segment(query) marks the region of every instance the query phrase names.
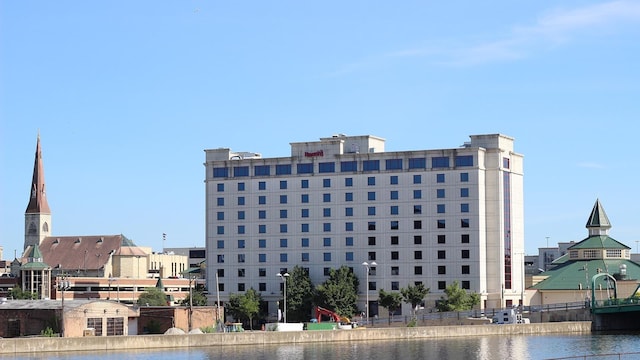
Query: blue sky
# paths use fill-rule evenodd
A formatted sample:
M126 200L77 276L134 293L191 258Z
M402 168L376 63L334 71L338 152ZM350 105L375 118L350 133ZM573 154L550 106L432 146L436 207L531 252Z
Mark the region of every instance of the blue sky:
M290 142L311 141L337 133L379 136L387 140L386 151L460 147L473 134L501 133L515 138L515 151L525 156L525 242L528 255L550 242L582 240L587 234L585 224L596 199L600 199L613 225L611 236L637 250L638 242L637 213L640 196L635 190L639 173L636 159L640 109L640 1L541 1L247 1L243 2L179 1L86 2L76 1L0 1L0 243L8 260L21 251L37 133L41 134L49 203L53 213L52 232L57 235L124 234L138 244L162 250L162 233L167 233L166 247L205 246L204 149L221 147L262 153L264 157L289 156Z

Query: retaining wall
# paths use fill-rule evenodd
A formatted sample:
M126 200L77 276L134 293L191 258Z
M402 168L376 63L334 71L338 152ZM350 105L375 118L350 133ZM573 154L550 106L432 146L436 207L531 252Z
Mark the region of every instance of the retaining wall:
M416 327L360 328L352 330L304 331L290 332L251 331L227 333L169 335L153 335L65 338L48 338L50 337L0 339L0 354L38 353L49 352L83 351L114 352L120 350L202 347L252 345L350 341L400 340L430 338L481 336L496 335L500 336L563 333L591 333L591 322L559 322L557 323L541 323L510 325L425 326Z

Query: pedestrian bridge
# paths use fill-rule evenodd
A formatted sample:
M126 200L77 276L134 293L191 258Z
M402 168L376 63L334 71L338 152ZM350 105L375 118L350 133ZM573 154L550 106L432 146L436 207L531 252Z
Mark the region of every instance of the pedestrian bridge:
M640 284L629 298L618 298L617 293L617 280L611 275L607 273L601 273L593 276L591 284L591 299L592 329L596 331L638 330L640 330ZM602 289L603 284L612 294L609 298L602 300L596 300L596 289Z

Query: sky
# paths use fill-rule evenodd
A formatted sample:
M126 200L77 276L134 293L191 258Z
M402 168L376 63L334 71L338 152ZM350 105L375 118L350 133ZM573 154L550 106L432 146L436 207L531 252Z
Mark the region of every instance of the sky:
M222 147L261 153L263 157L289 157L291 142L312 141L335 134L374 135L386 139L385 151L457 148L472 135L500 133L515 138L514 151L524 156L525 250L536 255L538 247L585 239L587 218L599 198L612 224L611 236L637 251L640 238L637 213L640 196L635 190L640 172L636 158L640 105L640 1L374 1L58 1L5 1L0 1L0 242L7 260L21 255L24 239L24 213L28 204L36 141L40 133L53 235L123 234L138 244L160 252L163 247L205 246L205 150Z

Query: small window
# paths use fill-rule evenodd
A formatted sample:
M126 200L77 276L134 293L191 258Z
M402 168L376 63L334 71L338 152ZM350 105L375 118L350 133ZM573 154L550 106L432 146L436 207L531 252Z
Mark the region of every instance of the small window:
M258 184L258 189L261 190L266 190L266 182L264 181L260 181Z
M218 197L217 200L217 206L224 206L224 198L220 197Z
M326 232L330 232L331 230L331 223L323 223L323 231Z
M467 188L461 188L460 191L460 197L464 198L469 197L469 189Z
M353 185L353 178L345 178L345 187L352 187Z
M331 208L323 208L323 217L331 217Z
M470 274L470 266L468 265L462 265L461 268L461 273L464 274Z
M414 275L422 275L423 273L423 271L422 266L414 266Z
M438 250L437 254L437 258L440 259L446 259L446 251L444 250Z
M398 177L397 175L394 175L390 176L390 184L393 185L397 185L398 183Z
M445 275L446 273L446 266L441 266L443 265L439 266L438 267L438 274L441 275Z
M390 191L390 199L393 200L397 200L399 199L399 195L398 191L392 190L394 191Z
M422 244L422 236L420 235L414 235L414 243L415 245L419 245Z
M241 182L237 184L237 187L238 191L245 191L245 183L243 182Z
M413 190L413 198L416 199L421 199L422 197L422 191L418 189L419 190Z
M461 281L461 288L466 290L470 290L471 286L470 288L470 281L466 280L462 280L464 281Z
M390 229L393 230L398 230L399 228L399 221L391 221Z
M469 211L469 204L467 203L464 203L460 204L460 209L462 213L468 213Z
M391 259L394 260L399 260L399 252L397 251L392 251L391 254Z
M437 204L437 213L445 213L445 205L443 204Z
M258 211L259 219L266 219L266 210L260 210Z
M398 245L399 243L399 237L397 236L392 236L390 239L391 246L392 245Z
M280 262L282 262L283 263L288 261L288 254L286 253L281 253L280 256Z
M436 182L439 183L444 183L445 181L445 174L436 174Z
M421 260L422 258L422 251L416 250L418 251L414 251L414 259L417 260Z
M393 215L398 215L399 213L399 207L394 205L390 207L390 214Z
M374 222L368 222L368 230L376 230L376 223Z
M245 240L241 239L240 238L237 242L238 248L240 249L245 248Z
M217 249L224 249L224 240L217 240Z
M221 235L224 234L224 226L217 226L217 234Z
M468 234L462 234L461 237L461 243L469 243L470 241L470 235Z
M266 239L260 239L258 240L259 246L259 248L266 248Z
M422 221L420 220L415 220L414 223L414 229L422 229Z
M301 217L304 218L308 218L309 216L309 209L301 209Z
M346 222L345 225L345 231L346 231L350 232L354 230L354 226L353 222Z
M460 182L468 182L469 180L469 173L463 172L465 173L460 173Z
M309 194L301 194L301 203L309 203Z
M301 261L303 262L307 262L309 261L310 257L309 253L302 253L301 256Z
M245 205L245 198L243 195L242 197L238 197L237 202L237 204L241 206Z
M258 197L258 202L261 206L262 205L266 204L266 196L261 195L261 196Z
M466 259L470 258L470 250L468 250L464 249L466 250L461 250L461 258Z
M349 217L353 216L353 209L352 207L348 207L346 208L345 209L345 216Z
M309 238L302 238L301 241L301 247L309 247Z
M330 188L331 186L331 179L323 179L323 187L326 188Z
M437 220L437 228L441 229L446 228L446 221L443 219L439 219L441 220Z
M376 214L376 207L372 206L370 206L369 208L368 206L367 212L368 210L368 215L371 216L377 215Z
M368 195L368 200L370 201L374 201L376 198L376 193L374 192L368 192L367 197Z
M413 175L413 184L421 184L422 180L421 179L421 175Z
M349 192L345 193L345 201L348 202L352 202L353 200L353 193Z
M288 225L286 224L280 224L280 233L287 233L288 231Z
M224 183L218 183L217 186L217 191L220 192L224 192Z
M331 202L331 194L329 193L325 193L327 194L323 194L323 202Z
M446 235L440 234L441 235L437 235L437 243L440 244L445 244L446 242Z
M367 180L367 185L370 186L374 186L375 184L375 177L368 177Z
M461 219L461 227L464 228L469 228L470 226L470 220L468 219Z
M376 237L368 237L368 245L371 246L375 246L376 244Z
M309 186L309 180L307 179L302 179L301 182L301 188L308 188Z
M287 218L288 216L288 211L285 209L281 209L280 212L280 218Z
M330 247L331 245L331 238L323 238L323 246L326 247Z
M422 214L422 206L420 205L414 205L413 208L413 213L416 214Z
M324 253L323 254L323 259L326 263L327 262L331 261L331 253L326 252Z
M288 247L288 240L286 239L280 239L280 246L281 248L285 248Z
M437 189L436 192L436 197L439 198L445 198L445 189Z
M224 220L224 212L217 212L217 220L222 221L220 220Z
M287 204L287 195L280 195L280 204Z
M346 237L345 240L345 246L352 247L354 243L353 238L354 237Z

